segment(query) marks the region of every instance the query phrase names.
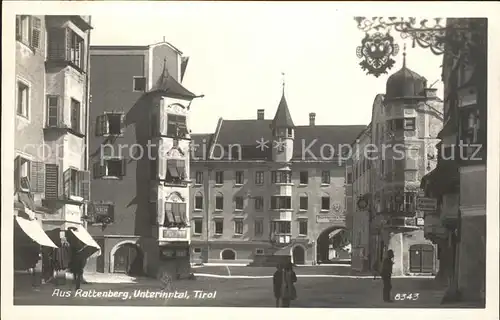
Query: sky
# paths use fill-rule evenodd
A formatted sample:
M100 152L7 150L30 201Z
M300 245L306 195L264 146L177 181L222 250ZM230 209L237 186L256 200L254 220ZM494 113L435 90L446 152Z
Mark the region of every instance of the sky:
M133 12L122 13L118 10L111 15L106 11L92 14L93 31L91 37L91 45L146 45L161 42L164 38L182 51L190 60L183 82L186 88L197 94L204 94L205 98L194 100L191 110L191 128L195 134L214 132L219 117L226 119L256 119L257 109L265 109L265 118L273 118L282 93L283 72L285 81L285 95L295 125L308 125L309 112L316 112L316 125L366 125L370 122L372 105L376 95L385 92L385 86L388 76L401 68L404 41L398 33L392 34L400 47L400 53L393 58L396 62L388 74L377 78L360 69L356 50L365 34L358 29L353 17L338 13L334 8L328 11L327 7L272 3L261 5L236 5L208 4L178 3L172 6L166 5L156 16L149 14L143 17L132 16ZM414 48L407 42L407 67L427 78L429 85L438 80L434 87L438 88L438 95L442 97L441 69L442 57L433 55L429 50Z

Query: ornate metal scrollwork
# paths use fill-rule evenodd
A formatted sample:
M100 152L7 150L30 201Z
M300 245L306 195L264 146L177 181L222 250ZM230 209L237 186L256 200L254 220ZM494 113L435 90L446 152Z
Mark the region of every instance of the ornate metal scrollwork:
M387 70L392 68L395 62L391 57L397 55L399 48L398 44L394 44L394 38L388 33L384 34L377 32L371 35L367 33L361 42L361 46L357 47L356 52L359 59L363 58L365 59L359 63L363 70L367 70L367 74L372 74L376 77L378 77L382 74L387 73Z

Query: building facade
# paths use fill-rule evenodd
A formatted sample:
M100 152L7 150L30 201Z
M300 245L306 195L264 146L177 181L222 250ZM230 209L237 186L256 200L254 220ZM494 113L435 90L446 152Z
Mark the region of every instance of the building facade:
M268 257L289 256L295 264L310 264L328 260L330 236L334 230L345 230L345 173L344 164L336 147L350 143L364 127L360 126L321 126L315 124L315 113L310 114L309 125L297 127L292 120L284 91L273 119L265 119L265 110L257 109L257 119L233 120L220 119L213 134L193 134L193 154L191 164L191 174L193 181L191 192L191 239L194 262L218 262L251 263Z
M89 179L87 150L88 98L89 69L88 48L91 23L89 16L34 16L22 15L16 17L16 107L17 111L15 145L16 154L15 163L15 209L19 227L35 242L42 245L42 258L38 263L38 267L42 266L44 275L51 279L55 270L51 267L50 258L52 250L69 242L73 246L78 246L82 242L98 251L98 245L88 238L83 217L85 216L89 197ZM42 232L33 225L35 221L42 221ZM22 238L23 234L16 228L14 233ZM23 260L23 255L16 252L15 257ZM25 242L29 248L33 246L33 241ZM18 261L21 269L26 267L25 263ZM21 220L20 211L25 219Z
M424 238L423 212L417 210L416 203L420 187L420 179L434 168L437 162L436 155L437 134L442 129L442 102L436 95L436 89L428 88L426 79L406 67L406 52L403 59L403 68L389 77L386 86L386 94L376 96L373 108L371 127L372 144L376 147L376 160L372 161L371 180L372 185L370 206L373 213L372 226L376 235L372 236L375 240L376 246L372 247L370 255L375 265L381 262L386 251L391 248L395 254L394 274L398 275L408 274L437 273L437 252L432 242Z
M89 128L92 133L90 143L92 170L92 207L89 214L89 231L103 249L103 255L90 263L87 268L99 272L157 275L166 272L173 277L190 276L189 189L190 134L189 125L189 111L191 103L196 96L181 84L188 60L178 49L166 42L148 46L91 46L92 74L95 80L91 84L92 103Z
M368 125L356 139L352 146L353 153L348 170L346 170L347 181L352 183L351 187L352 191L351 195L352 199L350 202L351 207L348 209L352 216L350 225L352 238L351 243L352 247L351 264L352 269L358 271L365 271L370 269L369 253L370 251L370 227L372 214L368 205L369 201L371 184L371 158L368 152L371 144L371 125Z
M439 278L449 285L445 299L462 299L468 301L485 301L486 245L486 201L487 111L487 19L447 19L448 27L460 26L468 31L466 37L475 44L471 51L459 51L452 55L453 48L448 47L443 58L443 78L445 94L444 117L444 126L440 134L441 153L438 166L422 180L422 184L427 196L437 199L438 207L436 211L430 212L426 235L439 246L441 264L443 268Z

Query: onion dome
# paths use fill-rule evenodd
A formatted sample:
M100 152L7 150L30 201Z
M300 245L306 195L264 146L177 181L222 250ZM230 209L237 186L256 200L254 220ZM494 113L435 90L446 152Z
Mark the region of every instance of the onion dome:
M387 100L399 98L417 98L425 96L424 90L427 83L426 79L415 72L406 67L406 51L403 54L403 65L401 69L389 77L386 84L386 92L385 99Z

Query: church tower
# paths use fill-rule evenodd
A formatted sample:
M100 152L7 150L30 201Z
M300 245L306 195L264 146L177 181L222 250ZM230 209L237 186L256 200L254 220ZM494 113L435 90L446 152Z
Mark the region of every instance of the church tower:
M271 127L273 139L272 158L274 162L289 162L293 155L295 127L289 111L285 96L285 83L283 79L282 96L275 115L274 119L272 120Z

